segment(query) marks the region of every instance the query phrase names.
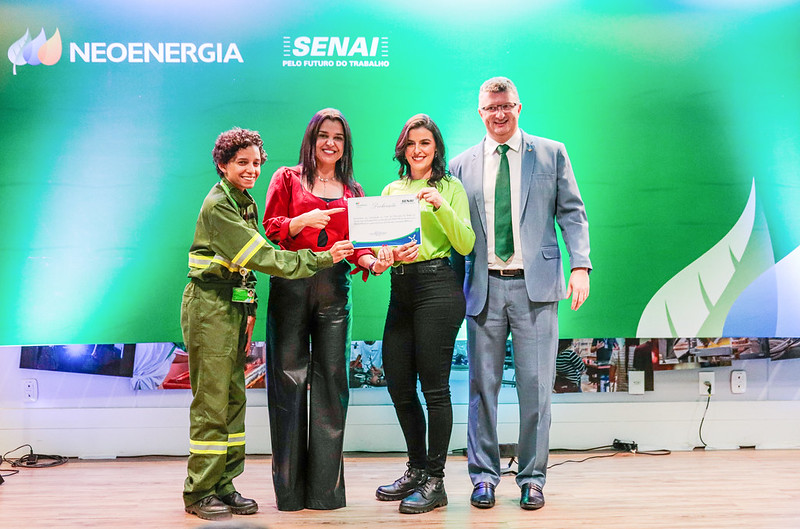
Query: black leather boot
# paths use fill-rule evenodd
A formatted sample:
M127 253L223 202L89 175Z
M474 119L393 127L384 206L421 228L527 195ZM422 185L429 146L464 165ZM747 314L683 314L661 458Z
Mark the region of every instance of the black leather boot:
M232 513L230 507L221 501L219 497L215 495L210 495L184 508L186 512L207 520L217 520L228 519L232 517Z
M258 511L258 506L256 501L252 499L242 497L240 493L235 491L231 493L221 497L220 498L223 503L229 506L232 513L239 515L246 515L253 514Z
M426 481L422 484L410 495L401 501L399 508L399 512L406 514L415 514L428 512L438 507L445 506L449 503L446 494L443 483L443 478L437 477L429 476Z
M402 476L391 484L378 487L376 494L377 499L383 501L390 501L401 500L411 494L418 486L424 482L426 476L423 469L417 469L408 465L408 468Z

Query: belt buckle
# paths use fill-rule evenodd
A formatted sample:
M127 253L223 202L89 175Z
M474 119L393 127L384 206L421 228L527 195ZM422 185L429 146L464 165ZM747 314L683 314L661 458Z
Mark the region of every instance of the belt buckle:
M403 264L401 264L399 265L393 269L393 272L398 275L404 275L405 273Z
M515 277L517 274L517 270L512 270L503 269L499 270L499 275L502 277Z

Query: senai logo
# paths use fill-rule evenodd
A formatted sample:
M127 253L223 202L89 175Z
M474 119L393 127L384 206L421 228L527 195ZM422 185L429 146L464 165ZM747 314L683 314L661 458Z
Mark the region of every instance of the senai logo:
M303 68L316 67L389 67L389 37L370 37L360 36L356 37L326 36L299 36L294 39L290 36L283 36L283 67L299 67Z
M61 37L58 29L56 29L54 34L47 40L44 29L42 28L38 36L31 41L30 30L27 28L25 34L18 40L12 44L8 51L8 57L12 64L13 75L16 75L16 66L29 65L34 66L42 64L49 66L56 64L60 60L62 53L62 46Z

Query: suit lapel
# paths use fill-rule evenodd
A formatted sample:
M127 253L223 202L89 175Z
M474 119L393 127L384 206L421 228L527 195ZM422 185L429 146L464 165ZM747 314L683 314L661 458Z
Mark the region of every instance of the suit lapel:
M474 202L475 206L475 211L479 212L479 217L482 230L485 234L487 225L485 208L483 176L484 168L483 152L484 150L484 141L481 141L477 146L473 147L469 162L469 167L465 174L478 175L471 183L474 187L473 192L469 194Z
M524 219L527 208L527 203L533 178L533 173L536 157L535 148L531 137L523 132L522 137L521 167L520 198L520 224Z

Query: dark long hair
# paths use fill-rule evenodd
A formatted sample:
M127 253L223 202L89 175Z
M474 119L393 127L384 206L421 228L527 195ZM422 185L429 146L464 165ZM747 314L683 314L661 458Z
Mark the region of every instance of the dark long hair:
M405 153L409 134L412 129L420 128L424 128L428 130L432 133L436 147L429 180L429 185L438 188L441 180L449 175L446 168L445 145L440 130L433 120L427 114L417 114L408 119L404 126L396 143L394 159L400 163L400 167L398 173L401 178L410 178L410 165L407 160Z
M313 188L316 171L316 143L321 125L326 120L337 121L341 123L344 131L344 145L342 157L336 162L335 171L336 179L358 196L358 187L353 178L353 170L352 159L353 153L351 132L348 122L339 110L332 108L325 108L314 114L307 126L301 146L299 162L302 167L302 177L309 189Z

